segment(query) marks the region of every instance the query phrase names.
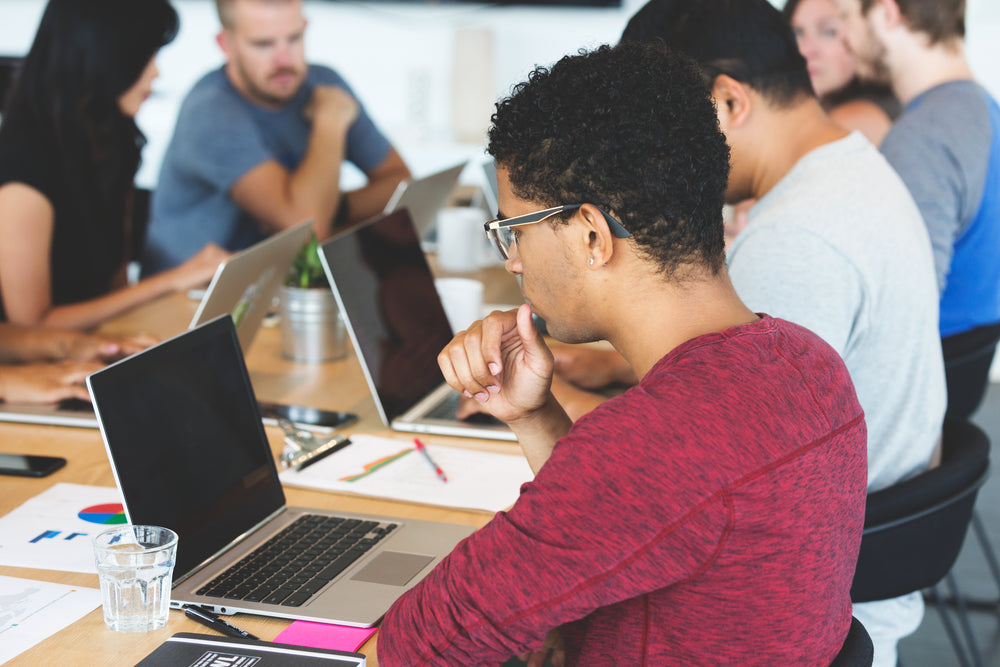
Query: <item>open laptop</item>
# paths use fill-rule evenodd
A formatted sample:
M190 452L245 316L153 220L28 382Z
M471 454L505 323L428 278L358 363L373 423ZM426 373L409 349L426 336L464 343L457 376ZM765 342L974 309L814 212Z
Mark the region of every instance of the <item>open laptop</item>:
M482 192L483 196L483 203L490 218L495 217L498 213L499 208L498 197L498 188L496 163L492 158L481 163L482 170L483 186Z
M437 355L452 338L452 333L416 232L408 213L404 209L348 230L321 245L320 256L380 416L388 427L401 431L509 440L516 440L512 430L487 415L477 415L474 421L460 421L455 416L460 395L445 383L437 362Z
M99 419L101 432L129 523L166 526L179 534L171 606L195 604L223 614L241 612L367 627L377 622L396 598L422 578L473 529L451 524L287 507L231 317L222 316L90 375L87 381ZM252 559L269 550L301 560L314 541L312 534L338 523L337 517L346 518L348 528L339 523L340 539L359 538L362 546L352 546L334 561L303 575L291 575L288 559L246 585L235 581L237 562L263 547ZM362 547L371 548L348 566L342 561Z
M408 210L418 233L419 238L425 239L434 227L437 213L448 201L466 164L464 162L425 177L401 182L386 205L383 213L388 214L403 209Z
M232 256L219 266L201 301L188 328L193 328L222 314L231 314L236 324L240 343L244 350L248 349L270 307L273 298L295 257L308 238L312 223L307 221L274 235L247 249ZM82 400L70 400L52 404L24 404L0 402L0 421L7 421L87 428L98 428L98 423L90 403ZM275 421L268 415L267 424Z
M312 227L312 221L306 221L272 236L232 256L219 265L188 328L194 328L223 314L231 314L235 323L241 346L244 351L248 349L271 305L278 289L284 280L295 258L307 241Z

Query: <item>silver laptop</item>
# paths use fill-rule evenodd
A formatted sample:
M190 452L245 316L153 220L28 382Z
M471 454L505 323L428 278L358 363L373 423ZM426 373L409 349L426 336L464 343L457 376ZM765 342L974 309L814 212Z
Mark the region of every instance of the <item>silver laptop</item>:
M193 328L222 314L231 314L236 323L240 342L244 350L248 349L270 307L275 294L297 254L308 238L312 222L308 221L277 234L231 257L219 266L201 301L189 327ZM98 428L98 423L90 402L81 400L69 400L54 404L24 404L0 402L0 421L5 421L88 428ZM264 423L271 423L275 420L268 414Z
M472 528L452 524L287 507L231 317L223 316L90 375L87 380L99 419L101 432L129 523L167 526L179 534L171 605L195 604L222 614L241 612L367 627L377 622L396 598L426 575ZM283 555L299 560L326 529L332 529L339 540L357 542L343 553L355 554L362 548L370 549L348 565L346 556L314 563L284 561L245 580L237 580L237 563ZM290 569L302 566L306 573L294 574Z
M437 355L452 338L452 333L416 232L407 211L402 210L347 230L322 245L320 256L381 418L392 429L411 432L509 440L517 439L507 426L487 415L476 415L470 422L456 419L459 395L446 384L437 362Z
M482 173L480 174L481 182L481 192L482 196L481 203L485 209L490 219L497 217L499 208L498 197L497 170L495 161L491 158L481 163Z
M307 221L272 236L234 255L219 265L188 328L194 328L223 314L231 314L235 323L241 346L244 351L248 349L271 305L278 289L284 280L296 256L307 241L312 227L312 221Z
M418 233L419 238L425 239L434 227L437 213L448 201L466 164L464 162L419 179L404 181L399 184L383 211L387 214L403 209L408 210Z
M88 428L97 428L97 421L89 401L75 399L71 399L53 404L37 404L0 402L0 422L12 422Z

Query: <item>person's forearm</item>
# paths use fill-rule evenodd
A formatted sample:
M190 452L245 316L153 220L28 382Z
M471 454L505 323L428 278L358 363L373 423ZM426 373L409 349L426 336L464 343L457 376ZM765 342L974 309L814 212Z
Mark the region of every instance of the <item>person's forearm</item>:
M551 454L557 440L568 433L572 425L572 421L553 395L549 394L545 404L540 408L517 420L507 423L517 437L518 441L533 472L537 474Z
M347 201L348 213L347 218L349 222L358 222L369 219L382 213L387 203L400 182L410 177L410 171L403 166L390 172L373 177L369 180L368 184L358 189L343 194Z
M341 166L346 150L346 131L331 123L317 122L313 127L305 156L296 170L291 173L288 185L288 197L293 208L304 213L302 218L311 217L314 221L314 228L318 237L323 239L329 236L333 228L334 218L340 203L341 192L339 186Z
M553 377L551 391L570 419L574 422L607 400L605 396L579 388L557 377Z
M60 360L66 358L75 340L83 336L79 332L66 330L52 330L6 324L0 327L0 363L28 363Z
M48 327L79 330L89 330L124 312L172 291L176 288L173 280L174 272L169 271L152 276L135 284L86 301L50 307L37 324Z

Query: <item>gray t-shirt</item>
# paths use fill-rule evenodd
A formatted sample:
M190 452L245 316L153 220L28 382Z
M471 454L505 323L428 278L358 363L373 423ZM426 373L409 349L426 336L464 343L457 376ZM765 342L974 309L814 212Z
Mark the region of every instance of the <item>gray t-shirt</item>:
M259 107L248 101L235 89L222 68L208 73L193 87L182 104L171 141L167 149L154 196L143 264L143 274L151 274L181 263L211 241L231 251L241 250L265 238L269 233L239 208L229 195L230 188L249 170L273 158L289 171L295 170L305 156L312 125L302 116L316 85L336 85L354 95L343 79L331 69L313 65L294 99L282 109L273 111ZM347 135L346 159L367 174L384 160L390 150L390 143L378 130L362 106Z
M805 155L784 178L751 209L748 226L734 241L726 259L733 283L742 300L754 310L793 321L814 331L840 353L852 378L868 425L868 490L886 487L927 468L938 443L946 404L945 378L938 328L938 297L930 242L918 210L902 181L880 153L858 132ZM919 592L895 599L855 605L853 614L863 621L876 646L876 664L895 664L894 644L919 626L924 609Z
M908 187L921 212L932 242L939 290L943 290L946 283L953 251L953 243L977 213L982 197L990 154L992 133L985 92L975 81L951 81L930 89L908 104L885 138L880 150Z
M904 184L880 154L859 132L823 146L803 157L784 178L751 209L748 227L735 239L726 259L736 291L750 308L803 325L818 334L842 356L854 382L868 424L869 448L869 488L877 491L927 468L939 438L946 402L943 364L938 329L937 293L929 241L919 213Z
M881 150L910 190L921 212L933 246L938 286L941 291L940 312L940 333L943 338L1000 321L1000 262L995 258L1000 244L1000 107L979 84L967 79L942 83L926 91L910 102L883 142Z

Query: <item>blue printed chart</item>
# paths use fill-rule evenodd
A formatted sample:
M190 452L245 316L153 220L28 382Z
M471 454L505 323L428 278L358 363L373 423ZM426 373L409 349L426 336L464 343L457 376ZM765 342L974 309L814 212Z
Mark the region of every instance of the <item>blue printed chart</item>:
M126 522L119 493L116 488L59 483L27 501L0 519L0 564L7 566L90 573L96 573L91 540L93 535L106 529Z
M103 525L109 525L125 524L127 520L121 503L109 503L86 507L78 513L78 517L86 522Z

